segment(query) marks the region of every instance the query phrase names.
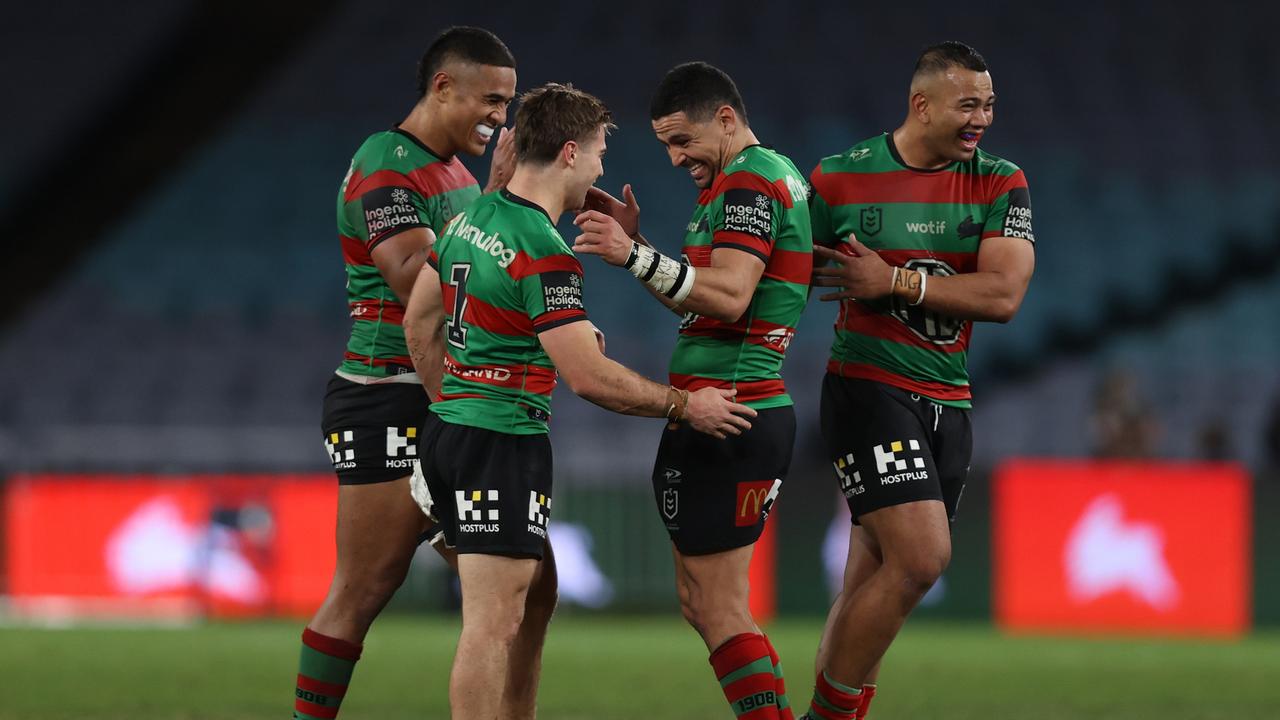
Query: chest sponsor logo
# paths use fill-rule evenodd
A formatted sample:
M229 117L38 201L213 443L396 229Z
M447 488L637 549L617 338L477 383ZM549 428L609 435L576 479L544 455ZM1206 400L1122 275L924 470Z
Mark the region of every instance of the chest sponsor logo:
M871 206L862 209L860 213L860 223L859 225L861 233L866 236L875 236L882 228L882 208L875 206Z
M516 250L508 247L500 240L500 233L486 234L483 229L470 223L464 211L453 218L446 227L445 233L469 243L497 260L497 264L504 269L510 266L516 256Z
M905 222L906 231L913 233L933 235L941 235L945 233L947 225L946 220L940 221L935 220L926 222Z

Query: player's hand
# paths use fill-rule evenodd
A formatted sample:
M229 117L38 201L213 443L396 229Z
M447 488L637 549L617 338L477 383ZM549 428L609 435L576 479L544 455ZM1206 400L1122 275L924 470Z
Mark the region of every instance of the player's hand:
M620 266L624 265L632 252L634 242L615 218L596 210L588 210L581 213L575 218L574 223L582 232L574 241L572 248L575 252L596 255L611 265Z
M848 299L870 300L885 297L892 292L893 269L874 251L862 244L851 233L847 243L841 243L838 250L817 245L812 248L815 255L831 264L813 269L812 284L816 287L838 287L840 291L819 296L821 301L832 301Z
M488 182L484 190L486 193L505 188L513 174L515 166L515 131L502 127L499 131L492 158Z
M616 219L629 237L633 237L639 233L639 219L640 209L630 184L625 184L623 188L623 201L619 200L607 192L596 187L592 187L588 191L584 205L583 210L595 210Z
M603 356L606 352L606 342L604 333L596 326L588 321L597 341L598 347Z
M691 393L683 418L693 429L723 440L729 435L738 435L752 427L748 418L756 418L757 412L752 408L733 402L737 391L707 387Z

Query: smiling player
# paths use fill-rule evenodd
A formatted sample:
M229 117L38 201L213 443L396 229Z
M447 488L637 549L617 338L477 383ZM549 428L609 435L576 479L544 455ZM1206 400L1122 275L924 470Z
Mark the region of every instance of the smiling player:
M974 321L1008 322L1019 308L1035 265L1028 182L1019 167L977 148L993 119L995 93L984 58L963 43L945 42L926 49L918 60L910 85L908 117L896 131L867 139L843 153L823 159L811 175L814 254L836 265L817 269L814 285L841 288L820 299L842 301L822 395L821 425L827 449L851 513L852 524L843 589L832 608L818 653L816 687L807 717L840 720L864 717L874 692L879 662L911 611L945 569L951 556L950 528L967 475L971 451L970 394L965 358Z
M493 34L479 28L457 27L443 32L425 53L418 68L419 100L401 124L370 136L357 151L337 197L337 220L347 277L347 295L353 324L344 359L330 382L324 399L322 424L326 448L338 477L337 562L329 593L303 633L294 718L335 718L369 626L403 581L420 538L436 535L410 497L409 480L417 453L417 431L427 414L428 398L410 360L401 325L405 303L429 249L433 232L438 234L460 209L482 192L456 154L481 155L505 120L516 86L515 61L507 47ZM512 133L499 132L487 190L503 187L513 168ZM546 617L554 605L554 591L534 595L546 599Z

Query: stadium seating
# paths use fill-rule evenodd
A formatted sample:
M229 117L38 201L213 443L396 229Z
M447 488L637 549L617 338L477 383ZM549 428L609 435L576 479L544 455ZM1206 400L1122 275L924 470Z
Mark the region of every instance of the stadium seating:
M106 462L130 468L135 460L185 469L214 464L208 451L150 442L146 427L191 428L223 438L220 448L254 427L303 441L249 444L236 461L246 466L324 468L315 435L321 390L342 352L346 330L341 261L334 229L334 195L352 151L367 133L397 121L412 101L413 66L425 42L443 22L431 8L353 1L287 65L274 69L265 89L221 135L213 138L0 339L0 372L12 379L0 408L0 468L58 467L62 433L89 427L135 428ZM1231 32L1232 46L1190 61L1169 61L1160 32L1123 36L1106 24L1094 28L1093 52L1076 52L1077 35L1070 23L1036 50L1000 12L966 39L987 52L1001 97L996 125L983 147L1019 163L1030 177L1038 241L1036 275L1019 317L1010 325L978 328L970 361L985 426L978 452L1089 452L1088 398L1104 367L1135 367L1166 426L1160 452L1183 457L1199 424L1220 414L1239 431L1241 458L1257 457L1247 431L1277 387L1280 347L1274 328L1280 297L1261 277L1200 306L1189 296L1152 331L1106 332L1099 351L1085 358L1048 356L1060 331L1102 332L1116 313L1161 302L1170 278L1215 277L1226 264L1224 238L1235 237L1258 251L1275 253L1280 196L1276 144L1260 132L1278 105L1275 89L1239 88L1240 67L1261 63L1273 75L1280 71L1262 23L1243 24L1228 10L1205 18L1206 32ZM603 186L634 182L643 205L646 233L673 249L694 193L649 137L646 88L691 45L736 75L759 135L793 157L800 169L900 120L911 56L924 42L950 33L945 17L910 8L849 8L823 2L810 18L778 6L705 42L690 27L670 34L659 18L685 4L662 2L561 16L518 4L481 21L504 35L519 58L522 89L546 79L568 80L602 95L618 113ZM655 305L636 312L641 295L622 274L588 260L587 301L594 319L609 333L611 354L651 374L661 374L674 333L674 320ZM105 26L126 51L93 65L103 95L129 81L129 59L146 52L183 6L153 2L149 22L87 18L75 30L83 41ZM807 414L817 411L813 387L829 337L831 307L814 302L805 316L787 371ZM562 402L559 422L567 434L635 427L577 402ZM560 39L575 30L592 39L601 62L581 63L581 50L531 30L555 22ZM14 149L3 156L0 197L27 156ZM804 53L773 45L780 33L814 36ZM603 463L584 442L570 463L595 468ZM1000 373L1009 362L1038 370L1011 382ZM1267 141L1244 148L1227 135L1228 127ZM376 51L352 52L352 38L377 38ZM36 139L27 154L48 146L66 126ZM88 111L96 100L85 96L66 115ZM1044 60L1056 53L1075 59L1075 67ZM25 132L20 119L9 116L6 133ZM1187 85L1205 89L1187 105ZM468 162L483 180L486 161Z

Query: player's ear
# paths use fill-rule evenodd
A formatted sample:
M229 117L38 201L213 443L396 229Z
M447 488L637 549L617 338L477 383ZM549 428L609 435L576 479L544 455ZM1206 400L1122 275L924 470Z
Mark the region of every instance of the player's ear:
M725 133L730 134L735 130L738 120L735 109L728 105L724 105L716 110L716 117Z
M567 166L571 168L575 166L577 155L580 149L577 142L572 140L567 142L562 146L561 157Z
M909 102L911 110L922 123L929 124L930 120L929 109L929 103L927 95L922 91L917 91L912 94Z
M432 78L430 86L430 91L444 100L448 94L452 90L453 80L449 74L443 70L439 70Z

